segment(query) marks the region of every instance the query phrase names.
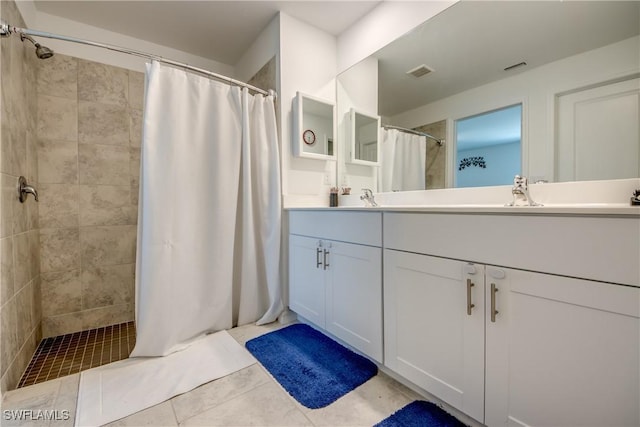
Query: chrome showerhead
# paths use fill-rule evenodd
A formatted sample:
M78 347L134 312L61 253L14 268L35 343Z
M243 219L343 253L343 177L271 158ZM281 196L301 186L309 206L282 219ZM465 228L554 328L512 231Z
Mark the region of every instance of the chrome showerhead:
M51 57L55 54L50 48L41 45L32 38L24 33L20 33L21 41L28 40L35 46L36 50L35 52L37 57L40 59L46 59Z

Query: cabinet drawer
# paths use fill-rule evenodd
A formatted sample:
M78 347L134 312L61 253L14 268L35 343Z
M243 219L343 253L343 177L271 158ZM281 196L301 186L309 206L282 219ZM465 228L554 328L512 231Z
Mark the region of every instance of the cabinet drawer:
M378 212L357 212L317 211L308 211L289 211L289 232L293 234L319 238L380 247L382 243L382 214Z
M639 218L572 216L492 215L384 213L384 236L385 248L548 273L636 286L640 286L640 270L637 263L640 258L640 222Z

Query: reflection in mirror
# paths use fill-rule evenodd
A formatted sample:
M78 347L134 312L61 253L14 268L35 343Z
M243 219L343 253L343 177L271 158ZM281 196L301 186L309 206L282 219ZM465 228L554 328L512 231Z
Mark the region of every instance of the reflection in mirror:
M377 166L378 164L380 146L378 142L380 126L380 117L366 114L352 108L350 112L350 122L351 130L350 134L351 145L350 143L351 152L350 159L351 163L366 165Z
M334 146L334 106L332 103L298 92L294 102L294 115L293 128L294 136L293 140L294 148L294 156L321 159L330 159L334 158L335 151Z
M515 175L521 175L521 124L522 104L516 105L470 117L457 120L455 124L456 162L455 187L463 187L507 185L512 183Z
M426 132L448 141L440 148L431 140L427 140L425 176L427 189L469 185L490 185L478 180L464 183L457 175L456 122L510 105L521 105L520 173L528 176L531 182L626 178L640 176L640 82L640 2L610 1L525 1L521 2L484 1L457 3L338 76L337 111L347 111L352 107L375 111L370 106L375 102L383 123ZM380 173L385 169L384 141L380 166L370 175L350 167L339 159L339 184L357 179L358 186L382 190ZM617 96L603 95L599 92L619 84L627 85Z

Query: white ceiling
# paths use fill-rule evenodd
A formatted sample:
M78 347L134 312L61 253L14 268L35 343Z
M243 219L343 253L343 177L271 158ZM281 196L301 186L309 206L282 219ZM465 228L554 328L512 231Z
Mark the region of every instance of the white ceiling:
M379 59L379 115L391 116L472 88L573 55L607 45L640 34L640 1L462 1L445 10L406 36L397 40L373 55ZM406 75L406 71L424 63L436 71L419 78ZM525 60L528 65L508 72L502 69Z
M187 52L230 65L235 65L242 55L273 18L280 11L334 35L338 35L378 5L380 1L175 1L111 1L95 0L73 1L35 0L36 8L40 11Z

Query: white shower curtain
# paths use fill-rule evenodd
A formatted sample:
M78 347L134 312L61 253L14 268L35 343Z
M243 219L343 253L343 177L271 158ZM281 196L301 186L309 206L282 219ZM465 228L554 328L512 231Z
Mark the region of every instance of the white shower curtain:
M419 190L425 190L426 150L426 137L412 134L394 129L382 129L381 168L379 176L380 192Z
M189 342L206 333L231 328L236 322L247 323L259 320L264 323L275 320L282 309L280 290L279 263L281 215L280 204L279 159L273 97L252 96L245 90L153 62L148 65L141 162L136 277L136 317L137 339L132 356L162 356L184 348Z

